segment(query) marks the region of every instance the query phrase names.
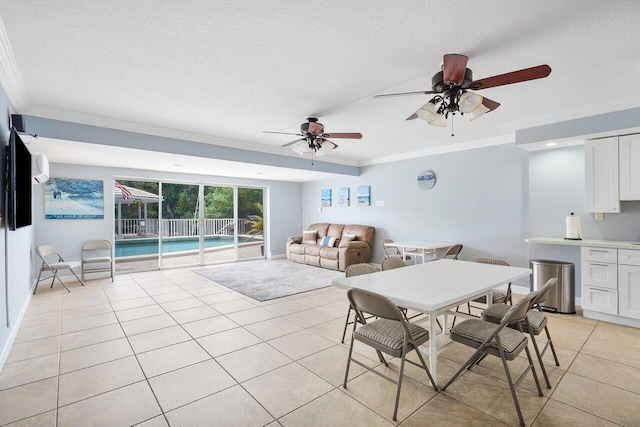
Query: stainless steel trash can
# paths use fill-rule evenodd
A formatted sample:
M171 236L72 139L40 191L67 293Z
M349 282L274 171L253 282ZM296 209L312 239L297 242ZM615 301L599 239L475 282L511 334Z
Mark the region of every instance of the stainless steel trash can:
M532 291L540 289L550 278L558 278L558 283L550 292L547 301L542 303L542 309L567 314L575 314L575 266L573 263L550 260L535 259L530 261L530 267L533 271L530 284Z

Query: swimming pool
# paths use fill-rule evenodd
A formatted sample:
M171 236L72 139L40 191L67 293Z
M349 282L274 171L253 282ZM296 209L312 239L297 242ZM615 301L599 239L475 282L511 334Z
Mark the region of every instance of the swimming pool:
M159 254L158 243L158 239L132 239L130 240L116 240L115 245L115 254L116 258L121 257L137 256ZM198 237L181 237L177 238L167 238L163 239L163 253L169 253L186 251L199 249L199 241ZM209 248L225 246L234 244L233 236L226 237L222 236L214 236L205 238L204 247Z

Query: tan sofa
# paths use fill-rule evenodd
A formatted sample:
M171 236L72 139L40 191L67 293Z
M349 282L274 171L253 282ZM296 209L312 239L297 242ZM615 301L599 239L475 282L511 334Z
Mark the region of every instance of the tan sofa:
M316 238L314 243L309 242L303 243L303 236L297 236L289 237L286 244L286 254L288 259L295 262L337 270L344 271L346 267L352 264L369 262L371 255L374 240L375 228L370 226L321 223L310 224L306 231L317 231ZM333 237L337 238L334 246L330 247L321 245L324 237Z

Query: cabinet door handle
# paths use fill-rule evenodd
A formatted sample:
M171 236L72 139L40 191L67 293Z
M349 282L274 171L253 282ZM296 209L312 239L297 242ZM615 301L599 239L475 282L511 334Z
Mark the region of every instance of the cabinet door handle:
M589 253L607 253L610 251L604 250L589 250Z
M607 268L612 265L614 264L603 264L593 263L589 263L590 266L594 266L607 267Z

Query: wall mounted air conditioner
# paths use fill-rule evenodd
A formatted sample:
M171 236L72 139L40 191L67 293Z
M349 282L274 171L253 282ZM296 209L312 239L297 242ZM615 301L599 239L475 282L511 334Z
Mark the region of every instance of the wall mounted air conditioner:
M49 178L49 164L48 160L46 156L39 154L41 155L32 155L32 173L34 184L40 184L46 182Z

